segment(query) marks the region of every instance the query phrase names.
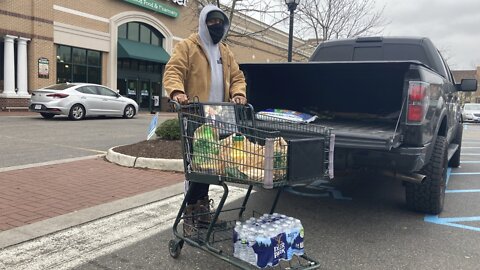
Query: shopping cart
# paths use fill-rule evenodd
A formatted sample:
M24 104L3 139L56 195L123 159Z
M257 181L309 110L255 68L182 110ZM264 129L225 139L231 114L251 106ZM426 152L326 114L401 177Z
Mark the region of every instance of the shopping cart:
M169 254L176 259L185 243L209 253L241 269L257 269L256 267L232 255L232 239L235 222L245 220L244 213L253 187L277 190L274 200L270 209L270 214L274 213L278 201L283 188L287 186L304 185L316 180L333 177L333 150L334 138L329 129L315 124L297 123L267 116L258 117L251 105L238 105L231 103L192 103L185 105L172 102L179 117L185 174L187 181L222 186L223 193L215 212L198 214L200 215L211 214L211 223L205 226L192 226L184 221L193 217L183 214L191 194L188 188L173 226L174 239L169 242ZM227 183L233 183L249 186L240 207L223 209L229 191ZM282 261L275 267L282 269L314 269L320 267L318 262L304 254L287 261ZM218 223L220 213L238 211L238 218ZM183 220L183 227L190 226L187 236L177 229Z

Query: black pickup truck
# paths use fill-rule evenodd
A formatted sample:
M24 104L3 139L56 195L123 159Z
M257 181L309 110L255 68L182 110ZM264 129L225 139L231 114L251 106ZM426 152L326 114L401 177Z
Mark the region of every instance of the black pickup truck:
M365 37L361 38L325 42L319 45L307 63L257 63L240 65L246 76L248 100L257 111L270 108L288 109L318 115L315 123L332 128L335 135L334 162L335 172L368 169L380 170L399 178L405 183L407 206L413 210L435 214L442 212L446 186L447 166L459 167L463 131L458 91L476 91L478 81L466 78L460 83L455 82L448 66L439 52L428 38Z

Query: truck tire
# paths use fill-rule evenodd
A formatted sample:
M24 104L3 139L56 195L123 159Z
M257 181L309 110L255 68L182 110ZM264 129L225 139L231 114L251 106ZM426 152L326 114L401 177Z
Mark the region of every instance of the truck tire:
M446 182L447 176L448 150L446 138L442 136L437 136L430 162L419 172L426 175L426 179L421 184L407 183L405 184L406 192L406 202L408 207L413 210L430 214L439 214L443 209L445 196Z
M456 168L460 166L460 159L462 142L463 132L463 124L461 123L459 123L456 134L455 138L452 141L453 144L458 144L458 147L456 151L452 157L449 162L449 166L452 167Z

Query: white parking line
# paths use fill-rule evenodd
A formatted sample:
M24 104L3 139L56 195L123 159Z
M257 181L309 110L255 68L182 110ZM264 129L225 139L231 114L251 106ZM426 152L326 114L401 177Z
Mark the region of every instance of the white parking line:
M451 173L451 175L480 175L480 172L457 172L455 173Z
M480 189L470 189L466 190L446 190L446 193L475 193L480 192Z

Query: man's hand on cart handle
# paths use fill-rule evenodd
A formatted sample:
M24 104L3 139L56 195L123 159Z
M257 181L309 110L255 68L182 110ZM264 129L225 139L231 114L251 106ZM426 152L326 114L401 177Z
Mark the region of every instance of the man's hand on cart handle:
M172 95L172 100L173 100L181 104L186 104L188 103L188 99L187 95L180 91L175 91Z
M247 103L247 99L243 96L241 95L238 95L234 96L231 100L231 102L242 105L245 105Z

